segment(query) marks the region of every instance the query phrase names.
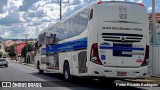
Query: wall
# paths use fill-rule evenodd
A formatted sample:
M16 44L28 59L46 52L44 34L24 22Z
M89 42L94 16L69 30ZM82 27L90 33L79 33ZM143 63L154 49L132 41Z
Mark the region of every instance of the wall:
M149 72L151 76L153 76L160 77L160 45L151 45L150 48L150 53L149 66Z

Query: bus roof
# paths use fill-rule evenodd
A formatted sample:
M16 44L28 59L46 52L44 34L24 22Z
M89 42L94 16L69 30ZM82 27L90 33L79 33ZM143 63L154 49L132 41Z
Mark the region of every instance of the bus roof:
M66 21L75 15L77 15L79 12L84 10L92 5L98 5L97 2L94 2L90 4L75 12L71 15L61 20L60 20L51 26L43 30L40 34L44 33L44 32L49 30L49 29L54 27L56 25L60 23L62 23ZM131 2L119 1L102 1L102 3L118 3L131 4L140 5L140 3ZM143 5L143 4L142 3L142 5Z
M139 5L140 3L131 2L119 1L102 1L102 3L121 3L128 4L132 4Z

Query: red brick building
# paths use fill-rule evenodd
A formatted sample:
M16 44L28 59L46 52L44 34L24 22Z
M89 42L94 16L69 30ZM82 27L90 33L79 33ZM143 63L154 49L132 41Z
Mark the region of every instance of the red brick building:
M25 42L21 42L17 44L16 43L15 48L16 58L18 61L21 60L21 52L23 48L26 44Z
M156 20L159 24L160 22L160 13L156 13L155 16L156 16ZM151 25L152 22L152 13L149 13L149 21Z
M155 15L156 19L156 39L158 42L159 44L160 42L160 13L156 13ZM150 42L152 42L152 13L149 13L149 21L150 35Z

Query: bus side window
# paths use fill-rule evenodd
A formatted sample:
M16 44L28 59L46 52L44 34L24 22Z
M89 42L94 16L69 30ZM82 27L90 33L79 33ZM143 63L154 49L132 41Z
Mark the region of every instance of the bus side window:
M78 32L79 34L83 32L87 27L89 18L89 14L87 9L86 11L84 11L79 14L79 26L78 30L79 28Z
M70 37L68 38L73 37L79 34L78 31L78 27L79 15L77 15L75 16L70 19L70 24L69 22L70 27L68 33L69 31L68 35Z
M89 21L90 20L93 18L93 9L91 9Z

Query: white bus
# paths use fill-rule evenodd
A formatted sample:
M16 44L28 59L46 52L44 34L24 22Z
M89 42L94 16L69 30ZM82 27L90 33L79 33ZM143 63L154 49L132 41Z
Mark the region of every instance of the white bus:
M64 74L64 77L67 81L71 76L90 77L97 78L100 80L108 79L113 81L113 79L140 78L145 78L147 74L148 70L149 46L149 27L148 16L146 8L141 4L128 2L112 1L102 1L104 2L93 3L83 8L64 20L61 21L52 26L53 27L48 28L41 33L38 38L38 43L36 47L38 48L35 59L35 65L39 72L43 74L43 71L55 72Z

